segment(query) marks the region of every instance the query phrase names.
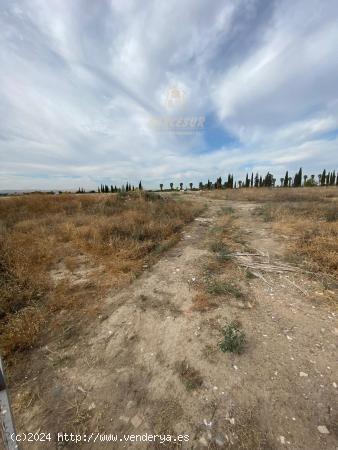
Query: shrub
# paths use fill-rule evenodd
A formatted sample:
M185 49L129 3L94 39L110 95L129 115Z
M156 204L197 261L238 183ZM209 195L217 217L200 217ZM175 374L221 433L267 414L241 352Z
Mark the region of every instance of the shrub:
M219 347L222 352L230 352L239 354L243 352L246 343L246 339L244 331L240 329L238 322L234 321L224 327L223 332L223 340L219 343Z
M243 297L243 293L235 286L226 282L219 281L215 280L211 280L213 281L210 281L207 287L207 291L209 294L220 295L226 294L230 294L236 297L237 298L241 298Z

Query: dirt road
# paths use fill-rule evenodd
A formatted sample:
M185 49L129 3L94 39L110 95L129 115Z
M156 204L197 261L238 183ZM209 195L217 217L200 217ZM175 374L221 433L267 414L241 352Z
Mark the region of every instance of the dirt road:
M118 434L169 433L173 436L187 434L190 439L181 446L187 449L220 448L247 449L272 449L287 448L298 450L338 449L338 366L337 355L338 323L334 308L320 302L320 284L304 276L286 273L246 279L253 306L248 308L225 299L217 307L201 312L192 309L192 301L205 259L211 256L210 243L222 206L232 206L243 239L260 252L269 253L271 261L283 258L284 240L273 234L268 223L264 223L253 211L257 205L202 198L192 193L191 199L208 204L205 212L184 230L181 241L127 288L106 300L105 312L93 322L93 326L82 336L70 337L67 347L42 349L35 358L36 373L27 374L27 383L14 392L14 405L18 395L27 397L27 409L16 413L19 430L61 431L66 428L90 433L99 431ZM247 347L243 354L237 355L221 352L218 347L222 327L233 318L239 319L247 337ZM121 442L115 445L98 442L77 444L74 448L96 449L107 448L176 448L175 444ZM178 367L183 362L201 375L202 383L195 389L190 389L179 376ZM49 446L36 443L23 448L45 449ZM62 448L73 448L68 442ZM52 378L45 378L47 373L53 373Z

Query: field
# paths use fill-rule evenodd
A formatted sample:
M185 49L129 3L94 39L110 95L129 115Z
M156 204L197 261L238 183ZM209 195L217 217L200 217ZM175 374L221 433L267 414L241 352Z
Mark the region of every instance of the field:
M138 434L189 435L189 442L145 442L136 444L139 448L234 449L259 450L289 448L312 450L338 448L337 374L338 298L338 188L265 188L153 194L149 193L74 195L30 195L0 200L1 238L1 261L0 346L9 376L14 413L19 431L36 430L52 432ZM108 448L102 441L90 444L81 442L75 448ZM41 450L55 446L35 443L22 447Z
M179 231L185 223L191 221L196 211L189 203L184 204L146 193L131 195L110 194L106 196L86 195L33 195L4 199L0 203L1 234L0 239L1 300L0 307L1 335L1 351L5 356L13 355L17 351L31 348L42 333L57 324L58 332L67 326L67 317L70 310L75 322L74 316L97 314L100 307L100 300L110 289L123 286L139 275L154 258L177 241Z

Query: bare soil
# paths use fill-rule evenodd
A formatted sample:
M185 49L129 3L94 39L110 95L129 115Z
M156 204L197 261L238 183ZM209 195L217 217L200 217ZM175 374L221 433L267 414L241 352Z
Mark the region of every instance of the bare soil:
M105 300L105 308L86 331L66 330L66 338L31 353L30 369L23 382L13 379L12 398L18 431L39 431L55 433L59 431L90 433L95 432L135 434L152 433L188 434L190 438L181 448L190 449L216 448L247 449L274 449L313 450L338 448L338 363L337 354L338 334L337 307L323 301L321 281L309 276L286 272L281 274L264 274L264 278L248 278L246 282L252 297L252 307L244 309L240 303L221 300L216 307L201 311L193 309L193 299L197 292L195 287L204 262L211 255L210 244L222 207L233 207L243 239L250 248L269 254L271 261L283 259L285 238L272 233L271 226L253 213L258 204L217 199L193 193L190 198L208 206L203 215L185 228L179 243L164 254L162 258L131 284ZM247 347L241 355L222 353L218 347L224 325L234 319L240 321L247 337ZM65 444L61 448L99 449L104 448L178 448L177 444L131 443L83 443L75 445ZM58 448L56 444L26 443L21 447L35 449ZM317 426L325 426L330 434L321 434Z

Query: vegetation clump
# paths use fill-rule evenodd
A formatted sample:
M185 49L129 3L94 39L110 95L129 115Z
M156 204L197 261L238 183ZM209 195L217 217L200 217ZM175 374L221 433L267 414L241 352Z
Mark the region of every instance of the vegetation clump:
M201 376L200 372L195 369L189 365L187 361L185 361L185 360L181 362L176 364L176 369L178 373L181 380L185 386L187 390L193 390L197 389L201 387L203 383L203 379Z
M246 340L245 334L243 330L241 330L240 325L237 321L233 321L224 327L223 332L223 340L219 342L219 347L222 352L228 352L240 354L244 351Z
M39 332L51 330L52 316L54 322L69 318L65 312L71 310L74 321L93 314L100 298L111 288L123 286L144 270L157 256L179 240L179 232L185 224L192 220L200 210L187 201L180 202L138 189L130 192L126 191L106 194L66 194L58 195L34 194L0 199L0 352L6 357L16 352L28 349L37 344Z

